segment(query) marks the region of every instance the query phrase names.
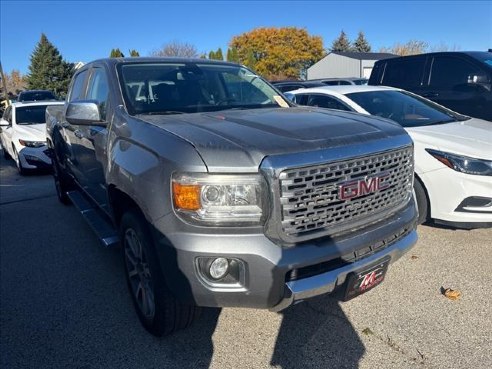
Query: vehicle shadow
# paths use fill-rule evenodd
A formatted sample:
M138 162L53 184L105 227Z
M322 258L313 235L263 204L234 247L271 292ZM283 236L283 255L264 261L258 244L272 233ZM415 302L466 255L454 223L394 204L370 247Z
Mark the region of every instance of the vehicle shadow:
M320 296L289 308L282 312L283 318L270 364L284 369L311 368L358 368L359 362L365 351L362 341L341 308L338 301L328 296Z

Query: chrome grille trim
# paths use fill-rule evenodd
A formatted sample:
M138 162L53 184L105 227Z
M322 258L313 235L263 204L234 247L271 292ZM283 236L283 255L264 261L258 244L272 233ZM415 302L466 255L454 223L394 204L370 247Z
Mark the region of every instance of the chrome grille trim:
M270 220L266 228L268 235L286 245L293 244L317 238L342 234L377 222L389 216L407 204L412 195L413 179L413 145L407 145L394 149L389 149L356 157L335 158L311 165L300 166L295 168L270 166L267 173L275 175L270 180L274 204ZM375 177L384 173L389 173L388 188L340 202L338 194L340 184L349 181ZM275 164L274 158L269 164Z

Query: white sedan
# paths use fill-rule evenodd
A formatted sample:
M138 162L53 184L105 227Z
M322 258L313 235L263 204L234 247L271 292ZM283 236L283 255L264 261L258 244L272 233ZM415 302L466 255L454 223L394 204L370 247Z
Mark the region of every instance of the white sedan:
M492 122L476 119L461 115L428 100L406 91L390 87L376 86L328 86L291 91L286 94L298 104L374 115L393 120L403 126L413 139L415 147L415 180L414 185L419 211L419 224L431 219L437 223L465 228L488 227L492 226Z
M51 161L46 143L46 132L45 113L47 105L63 105L63 102L55 101L41 101L39 102L20 102L10 105L5 111L1 119L0 124L1 131L0 136L0 141L5 158L11 158L15 161L20 174L24 174L29 169L46 169L51 168Z

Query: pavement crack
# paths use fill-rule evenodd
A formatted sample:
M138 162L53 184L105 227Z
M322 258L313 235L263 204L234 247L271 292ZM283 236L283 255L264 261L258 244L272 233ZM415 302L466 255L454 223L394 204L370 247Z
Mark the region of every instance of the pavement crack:
M58 195L43 195L45 196L40 196L23 199L15 200L10 201L0 202L0 206L13 204L18 203L26 202L31 201L48 198L55 197Z
M362 333L367 336L372 336L374 337L394 351L399 353L409 358L414 362L421 365L425 365L427 359L424 355L419 349L415 348L415 349L418 354L418 356L411 353L406 350L399 345L388 335L386 335L386 338L376 333L369 328L365 328Z

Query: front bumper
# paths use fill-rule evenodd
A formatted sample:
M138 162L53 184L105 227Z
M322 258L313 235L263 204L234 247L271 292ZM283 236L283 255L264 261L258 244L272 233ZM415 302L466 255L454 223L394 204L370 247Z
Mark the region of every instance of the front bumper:
M492 176L485 176L471 175L457 172L448 168L443 168L438 170L419 175L427 190L431 206L431 216L436 222L449 225L453 225L468 224L471 229L474 222L479 226L485 224L492 225L492 206L486 206L488 201L483 202L484 206L473 206L473 198L489 198L492 202Z
M418 239L415 230L417 213L413 198L405 207L395 214L374 224L338 237L328 237L302 243L292 247L284 248L274 243L261 233L213 234L196 233L180 231L166 233L164 229L175 229L175 217L171 214L155 224L154 236L160 261L169 290L181 301L201 306L224 307L228 306L260 308L280 310L299 300L330 292L344 283L348 274L389 256L393 262L410 249ZM223 286L214 287L204 283L197 269L197 259L203 257L219 257L239 259L244 262L245 269L244 285L227 288Z
M51 158L48 156L49 152L49 148L45 145L37 148L23 147L19 152L19 159L21 162L23 168L28 169L51 169Z

